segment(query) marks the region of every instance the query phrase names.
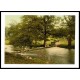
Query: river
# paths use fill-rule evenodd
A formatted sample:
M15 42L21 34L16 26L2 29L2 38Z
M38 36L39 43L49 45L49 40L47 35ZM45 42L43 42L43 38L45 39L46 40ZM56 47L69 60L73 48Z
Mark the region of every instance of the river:
M47 48L46 50L48 54L48 59L49 63L62 64L74 64L74 58L75 60L74 56L75 54L74 53L74 49L69 49L57 47L53 47L51 48Z
M49 48L45 48L46 51L45 51L47 54L47 61L48 59L47 63L52 64L74 64L75 58L75 49L69 49L57 47L53 47ZM13 49L11 48L14 48L10 45L6 45L5 47L5 51L8 52L14 52L12 51ZM30 54L30 51L29 54L28 53L24 55L27 56L25 55L35 55L34 51L33 54L32 53ZM24 53L20 53L23 55ZM41 49L40 50L41 52ZM37 53L36 52L36 54L37 54Z

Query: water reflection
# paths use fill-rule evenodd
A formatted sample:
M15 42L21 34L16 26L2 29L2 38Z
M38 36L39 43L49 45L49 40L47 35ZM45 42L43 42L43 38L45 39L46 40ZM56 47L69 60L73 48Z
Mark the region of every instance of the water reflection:
M45 54L47 56L47 60L46 60L47 62L44 62L48 64L74 64L75 62L74 62L75 60L74 60L75 59L74 49L66 49L66 48L60 48L60 47L52 47L52 48L47 48L45 49L43 48L43 49L36 50L36 51L34 50L31 52L31 51L26 52L26 54L24 53L20 55L28 55L31 56L31 55L34 55L35 56L35 58L38 58L40 56L39 53L41 54L41 53L43 54L43 53L47 53L47 55ZM15 51L13 51L13 46L12 45L5 45L5 52L10 52L10 53ZM38 52L38 56L36 56ZM44 50L46 50L45 52ZM32 53L30 54L30 53ZM41 52L42 51L42 52ZM44 58L44 57L43 58ZM41 59L41 58L40 58ZM43 60L44 60L44 59Z
M68 49L56 47L51 47L53 48L47 48L46 50L48 54L48 63L52 63L51 64L53 63L58 64L74 64L74 49Z

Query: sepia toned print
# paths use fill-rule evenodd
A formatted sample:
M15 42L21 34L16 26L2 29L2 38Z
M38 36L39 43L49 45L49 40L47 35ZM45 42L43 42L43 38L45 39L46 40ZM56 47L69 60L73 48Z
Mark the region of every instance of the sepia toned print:
M5 64L74 64L75 56L75 23L75 15L6 15L5 18L5 25L6 23L5 30Z

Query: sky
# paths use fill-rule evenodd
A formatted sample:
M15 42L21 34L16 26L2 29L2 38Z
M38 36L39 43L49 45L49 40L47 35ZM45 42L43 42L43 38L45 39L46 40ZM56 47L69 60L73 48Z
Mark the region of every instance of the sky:
M23 15L5 15L5 26L9 27L9 24L13 22L15 22L19 23L21 19L21 16Z
M12 23L19 23L21 21L21 17L24 15L5 15L5 26L8 27L9 27L9 24ZM64 17L59 15L58 15L57 17ZM61 24L58 24L60 23L56 24L58 26Z

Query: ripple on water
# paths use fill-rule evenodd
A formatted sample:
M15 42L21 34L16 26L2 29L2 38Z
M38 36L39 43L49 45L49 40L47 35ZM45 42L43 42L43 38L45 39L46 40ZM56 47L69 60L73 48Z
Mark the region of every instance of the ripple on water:
M64 55L69 53L69 49L57 47L53 47L51 48L47 48L46 50L49 55L59 55L57 56L61 55Z
M74 62L74 49L69 49L57 47L53 47L51 48L47 48L46 50L48 54L48 63L53 64L53 63L56 64L73 64Z

